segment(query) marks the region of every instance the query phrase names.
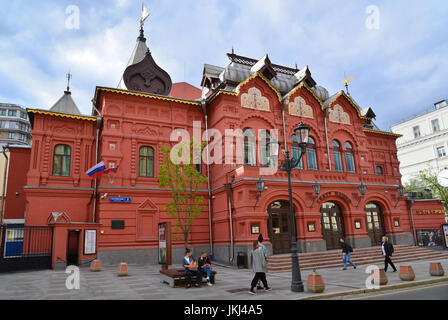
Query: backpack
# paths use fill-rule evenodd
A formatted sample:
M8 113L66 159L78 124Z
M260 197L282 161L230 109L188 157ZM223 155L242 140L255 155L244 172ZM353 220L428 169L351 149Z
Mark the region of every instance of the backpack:
M349 245L347 244L349 252L353 252L353 248Z

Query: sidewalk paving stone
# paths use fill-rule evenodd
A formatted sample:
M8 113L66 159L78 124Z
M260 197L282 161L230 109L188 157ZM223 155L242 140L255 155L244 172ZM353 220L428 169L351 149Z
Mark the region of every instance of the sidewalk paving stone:
M268 284L274 289L269 292L258 290L254 296L248 294L249 286L254 274L251 270L223 266L214 264L213 268L217 271L215 285L211 287L204 285L200 288L172 288L168 285L160 282L159 266L149 265L128 265L129 277L117 277L117 267L102 267L101 272L91 272L88 266L80 267L80 290L67 290L66 285L66 280L69 275L65 271L45 270L0 274L0 300L22 299L73 300L71 299L90 300L129 299L148 300L191 300L193 296L195 300L289 300L309 298L313 298L330 294L366 289L366 280L369 275L366 271L366 266L359 266L356 270L350 267L345 271L340 268L335 268L316 270L322 275L325 285L325 291L321 294L307 293L306 286L307 277L313 270L304 270L301 274L305 289L304 293L295 293L290 291L291 281L291 272L267 273ZM414 282L425 280L448 280L448 277L434 277L429 274L429 262L441 262L447 274L448 272L448 259L435 261L431 260L396 263L397 270L402 265L412 265L416 276ZM399 271L394 274L391 269L387 271L388 286L410 283L399 279ZM381 269L384 265L378 265ZM176 268L181 266L171 266Z

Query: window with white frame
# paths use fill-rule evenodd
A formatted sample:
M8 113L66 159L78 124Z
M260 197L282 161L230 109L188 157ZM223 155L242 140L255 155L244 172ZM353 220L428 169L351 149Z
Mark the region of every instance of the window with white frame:
M419 126L414 126L413 128L414 138L418 138L421 137L420 129Z
M431 121L431 125L434 133L440 131L439 121L438 119L434 119L432 120Z
M445 149L444 146L439 146L441 147L437 147L437 156L438 158L445 157L446 155Z

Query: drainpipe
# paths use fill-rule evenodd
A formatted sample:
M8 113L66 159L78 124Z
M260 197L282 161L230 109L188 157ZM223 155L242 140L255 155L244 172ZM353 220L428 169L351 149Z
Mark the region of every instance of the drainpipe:
M2 152L5 158L5 164L4 173L3 184L2 197L0 215L0 227L3 223L4 211L4 207L6 183L8 167L9 159L5 152L5 148L4 146ZM9 145L6 145L6 150L8 146Z
M99 139L99 134L100 128L102 121L102 115L94 105L94 108L97 112L100 115L96 117L97 130L96 128L96 137L95 156L95 164L99 163L98 162ZM95 178L94 183L94 192L93 194L94 198L93 209L93 213L92 222L95 223L96 218L96 214L97 194L97 178Z
M414 223L412 207L413 207L414 200L412 198L410 201L409 199L410 212L411 222L413 231L414 241L414 245L417 246L417 240L415 227Z
M287 140L285 124L285 110L288 104L289 103L285 102L282 110L282 118L283 130L284 138L285 150L287 150Z
M231 184L232 186L233 178L232 181L230 183L226 183L225 186L225 187L227 194L228 201L229 215L230 235L230 239L231 243L230 248L230 261L231 265L233 265L234 259L234 251L233 234L233 230L232 211L231 190Z
M210 255L213 256L213 243L212 230L211 209L211 200L212 194L211 196L210 177L209 155L209 147L208 126L208 117L206 111L206 103L204 98L201 103L204 114L205 119L205 123L206 145L206 162L207 174L208 200L208 212L209 226L210 248Z
M326 109L326 113L324 119L325 134L326 140L327 151L327 155L329 166L329 171L332 171L331 162L330 152L328 140L327 122L327 118L329 114L327 110Z

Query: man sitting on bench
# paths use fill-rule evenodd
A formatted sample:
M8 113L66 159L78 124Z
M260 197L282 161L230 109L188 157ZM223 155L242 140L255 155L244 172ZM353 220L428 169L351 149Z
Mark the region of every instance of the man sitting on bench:
M186 288L190 288L192 283L192 275L196 275L196 283L193 285L198 288L202 278L202 272L197 269L197 265L194 259L194 257L192 257L192 250L188 248L186 248L186 254L184 258L183 259L183 265L185 269L187 284Z

